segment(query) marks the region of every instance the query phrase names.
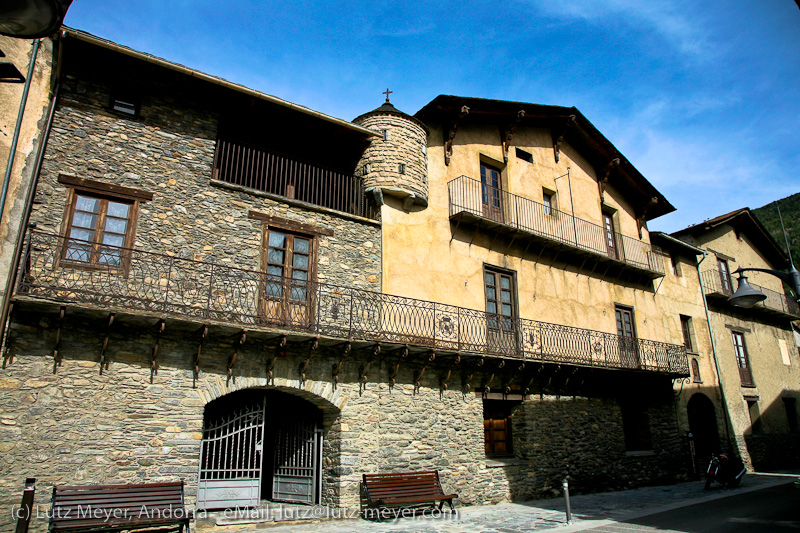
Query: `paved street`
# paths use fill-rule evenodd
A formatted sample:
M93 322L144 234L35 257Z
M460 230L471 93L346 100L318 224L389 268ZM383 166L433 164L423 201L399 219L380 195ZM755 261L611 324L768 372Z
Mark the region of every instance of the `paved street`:
M572 496L573 524L566 525L563 499L543 500L487 506L459 507L457 516L403 518L379 523L358 519L305 522L283 525L228 522L225 526L240 533L267 531L275 533L298 533L310 530L323 533L414 533L429 532L452 533L517 533L554 529L554 533L569 533L577 531L590 531L597 533L676 531L688 533L786 531L799 531L797 505L789 505L800 498L800 491L791 485L795 475L747 475L741 487L730 490L716 488L706 492L701 481L623 491Z

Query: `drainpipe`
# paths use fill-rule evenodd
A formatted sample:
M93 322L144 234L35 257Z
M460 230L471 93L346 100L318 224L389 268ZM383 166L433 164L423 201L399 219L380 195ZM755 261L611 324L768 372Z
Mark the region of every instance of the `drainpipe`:
M29 90L40 45L41 39L36 39L33 43L33 49L31 58L21 100L14 132L10 148L9 157L3 183L2 190L0 194L0 223L2 221L11 174L15 159L15 155L21 128Z
M45 150L52 126L60 87L60 81L56 81L56 83L50 105L45 129L38 149L35 167L32 174L32 178L18 232L15 246L15 250L10 263L11 266L0 310L0 355L5 353L6 332L8 328L9 314L13 292L15 287L20 264L24 240L36 191ZM60 74L60 67L56 75Z
M708 330L710 338L713 358L717 374L719 386L720 398L722 403L723 411L724 426L728 445L731 446L731 436L728 405L726 400L722 382L722 377L719 365L718 358L711 321L704 288L700 266L708 255L708 251L702 250L703 258L697 263L697 269L703 301L705 314L707 319ZM738 450L738 445L734 442L732 447Z

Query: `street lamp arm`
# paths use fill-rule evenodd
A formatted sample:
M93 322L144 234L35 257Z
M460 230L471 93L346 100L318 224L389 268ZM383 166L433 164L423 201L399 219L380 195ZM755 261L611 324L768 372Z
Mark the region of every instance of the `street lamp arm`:
M790 285L793 285L794 281L793 272L784 272L776 270L770 269L766 269L750 267L746 268L738 267L732 274L740 274L744 272L751 271L755 271L767 273L776 276Z

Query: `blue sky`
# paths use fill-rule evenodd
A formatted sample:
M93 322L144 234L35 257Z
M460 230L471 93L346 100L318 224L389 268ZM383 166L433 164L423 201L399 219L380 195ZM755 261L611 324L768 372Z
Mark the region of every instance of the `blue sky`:
M414 113L439 93L577 107L679 210L649 223L651 230L672 231L744 206L754 208L800 191L800 10L793 0L690 1L686 0L521 0L412 2L350 1L162 1L75 0L65 20L67 25L347 120L380 105L387 86L393 91L392 102L403 111Z

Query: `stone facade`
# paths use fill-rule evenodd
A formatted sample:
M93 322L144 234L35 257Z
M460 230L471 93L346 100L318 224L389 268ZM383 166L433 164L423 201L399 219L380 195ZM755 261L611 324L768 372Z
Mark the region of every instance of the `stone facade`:
M353 122L385 135L371 141L360 161L358 167L368 189L378 189L387 195L404 198L416 205L427 206L428 198L427 142L425 129L419 121L398 111L387 102L381 108L356 118ZM403 166L403 171L398 170Z

